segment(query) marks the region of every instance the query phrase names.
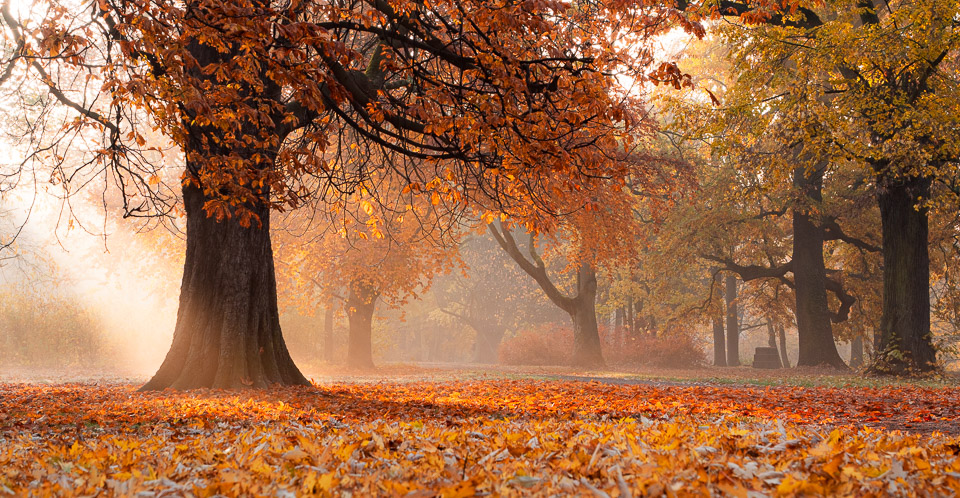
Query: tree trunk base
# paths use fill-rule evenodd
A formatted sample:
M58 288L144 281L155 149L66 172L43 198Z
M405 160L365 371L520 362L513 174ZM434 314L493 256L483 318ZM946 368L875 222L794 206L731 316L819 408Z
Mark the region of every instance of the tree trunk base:
M269 209L253 207L263 226L241 227L235 218L219 221L207 217L203 209L206 198L196 186L184 186L183 194L187 217L187 247L177 320L171 348L155 376L142 387L141 391L172 389L216 388L225 389L266 388L275 385L310 385L291 359L281 334L277 301L273 256L269 233Z

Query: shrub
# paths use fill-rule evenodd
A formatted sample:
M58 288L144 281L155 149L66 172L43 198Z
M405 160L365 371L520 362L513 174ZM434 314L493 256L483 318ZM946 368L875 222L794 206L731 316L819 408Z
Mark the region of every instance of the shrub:
M116 354L100 332L102 327L92 311L85 306L79 298L60 293L55 290L37 290L20 285L0 292L0 365L20 367L89 367L107 364L115 359Z
M697 337L691 333L679 330L666 331L660 336L644 335L624 338L621 342L617 341L609 328L601 326L600 333L604 357L609 364L621 366L688 367L695 367L706 363L706 352ZM568 324L551 323L521 330L516 335L503 339L499 349L499 363L509 365L570 365L573 349L573 331Z
M557 324L550 323L519 331L516 335L506 338L501 342L498 353L500 363L510 365L569 365L573 349L573 333L570 327Z
M625 338L622 344L605 344L605 357L610 364L628 366L685 367L695 367L706 363L706 353L697 337L690 332L675 330L665 332L660 336L646 335Z

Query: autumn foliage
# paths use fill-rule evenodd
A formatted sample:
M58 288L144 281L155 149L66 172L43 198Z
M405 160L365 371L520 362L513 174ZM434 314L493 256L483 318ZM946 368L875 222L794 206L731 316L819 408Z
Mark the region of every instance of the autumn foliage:
M559 326L553 322L536 327L529 328L519 331L516 335L504 339L499 348L498 354L499 362L508 365L566 365L570 363L574 340L573 332L569 326Z
M659 335L641 334L634 336L618 337L615 329L608 327L600 327L600 334L604 356L611 364L621 368L644 366L679 368L695 367L706 364L704 347L693 334L682 331L672 331ZM508 365L566 365L570 364L573 342L573 331L567 326L550 323L526 328L505 339L499 347L499 362Z
M622 367L639 366L637 365L672 368L686 368L699 366L707 364L704 346L696 336L688 331L678 330L670 330L661 335L641 334L625 338L617 343L610 344L607 348L607 355L611 363Z

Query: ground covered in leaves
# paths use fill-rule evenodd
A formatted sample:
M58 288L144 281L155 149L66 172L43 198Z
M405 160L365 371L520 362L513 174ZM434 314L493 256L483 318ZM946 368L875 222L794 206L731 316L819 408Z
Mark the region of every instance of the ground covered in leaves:
M295 388L239 392L210 391L139 393L128 384L0 384L0 494L62 495L131 494L300 496L305 494L431 496L590 494L601 496L714 494L737 495L853 494L862 495L939 495L960 493L960 437L955 433L960 417L960 389L945 387L830 387L666 384L653 382L635 384L500 378L461 381L321 382L315 389Z

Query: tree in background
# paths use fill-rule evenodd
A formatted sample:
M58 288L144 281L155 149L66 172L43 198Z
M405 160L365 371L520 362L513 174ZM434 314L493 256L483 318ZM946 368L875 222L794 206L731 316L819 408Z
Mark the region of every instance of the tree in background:
M540 289L534 287L513 260L506 256L495 240L488 234L467 235L460 245L459 251L465 270L443 277L433 289L440 311L453 317L474 330L473 360L479 363L496 363L501 342L507 334L553 318L543 311L551 306Z
M839 368L846 368L836 349L832 324L846 321L855 299L843 283L842 271L828 270L825 260L825 250L829 240L855 245L860 251L875 251L879 249L867 241L871 233L859 234L843 228L843 216L863 210L863 203L847 198L823 200L824 178L835 193L848 188L836 176L837 166L820 160L812 147L799 139L795 121L781 119L780 108L750 100L749 93L740 101L738 76L724 60L731 55L723 40L714 36L692 46L681 63L682 68L691 71L696 84L708 92L711 102L691 94L679 106L675 100L666 106L674 112L673 129L703 143L703 147L691 146L691 154L701 154L706 169L699 204L707 200L708 209L692 209L687 215L698 219L697 225L724 227L720 230L687 235L698 242L702 256L737 274L745 282L775 280L791 289L776 295L795 298L791 307L796 318L800 347L799 365L829 364ZM860 189L861 198L867 195Z
M926 372L937 367L930 326L929 205L939 201L932 195L946 193L956 180L958 84L953 70L959 42L953 21L960 7L952 1L875 3L871 0L846 0L806 5L764 13L763 5L720 2L719 13L740 15L745 25L723 31L731 47L737 82L725 105L738 108L742 104L776 111L763 113L767 120L776 114L780 128L789 131L780 141L802 151L790 169L804 168L793 175L815 189L823 176L821 162L858 171L872 183L881 220L883 267L883 300L879 348L871 370L886 373ZM742 134L736 139L749 140L758 135ZM806 213L816 223L818 212Z
M282 300L308 314L321 307L326 314L338 309L346 315L349 326L346 365L362 369L373 369L372 325L377 304L382 302L398 310L411 299L416 299L426 291L435 277L448 272L459 260L457 245L460 235L457 225L457 212L446 205L441 197L405 192L401 181L385 171L371 177L356 193L335 203L328 214L321 212L323 205L311 210L303 209L284 218L284 230L277 232L278 259L283 262L280 273Z
M643 145L644 155L618 154L619 160L631 172L623 183L599 179L572 191L553 188L557 199L567 203L566 215L549 217L526 227L526 244L517 241L516 229L505 219L488 223L487 228L507 254L533 279L551 301L570 316L573 325L574 339L572 361L576 366L595 367L604 365L596 313L597 277L601 271L616 271L617 266L635 267L641 220L638 214L641 206L649 213L657 213L672 200L672 195L686 175L684 166L670 158L650 153L655 146L649 130L647 135L635 138ZM552 277L537 242L534 226L547 226L548 258L563 262L558 277Z

